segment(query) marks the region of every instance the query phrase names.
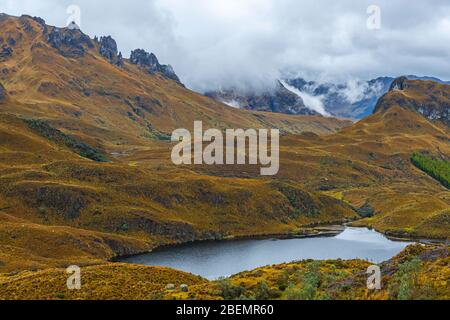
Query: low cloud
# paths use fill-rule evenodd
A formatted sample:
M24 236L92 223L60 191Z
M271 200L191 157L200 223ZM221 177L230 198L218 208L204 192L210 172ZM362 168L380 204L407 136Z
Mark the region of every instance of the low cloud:
M301 97L303 100L306 107L314 111L315 111L324 116L330 116L330 115L326 110L322 100L324 98L321 96L315 96L308 93L304 91L301 91L294 87L288 84L284 81L281 81L284 87L293 93Z
M74 3L80 6L82 15L82 29L91 36L111 34L115 39L126 57L132 49L139 47L155 53L163 63L170 63L188 86L199 91L233 86L259 88L273 84L280 76L280 70L294 71L311 80L326 78L345 82L352 78L368 79L383 75L394 76L406 74L431 75L450 80L450 4L448 0L412 2L405 0L378 0L376 4L381 8L381 30L370 30L366 27L368 6L374 3L370 0L301 0L160 0L98 1L79 0ZM66 9L74 0L2 0L0 11L17 15L25 13L43 17L50 24L63 25L67 18ZM360 92L356 84L348 93L349 99L354 99Z

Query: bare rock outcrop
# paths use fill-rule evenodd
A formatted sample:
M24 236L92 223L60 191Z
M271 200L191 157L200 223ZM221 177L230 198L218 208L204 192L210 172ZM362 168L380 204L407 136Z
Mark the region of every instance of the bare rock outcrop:
M142 49L137 49L132 52L130 58L130 63L137 65L142 68L146 69L150 74L154 74L159 73L165 77L169 79L173 80L181 84L181 82L179 78L173 70L172 66L168 65L164 65L160 64L157 58L153 53L149 53Z
M3 85L0 82L0 103L4 102L5 100L6 102L7 96L7 92Z
M117 44L115 40L110 36L104 36L106 37L101 37L99 41L99 51L101 55L107 59L110 63L118 66L121 67L123 66L123 60L122 55L118 50Z
M85 55L88 49L94 48L94 44L90 38L79 30L78 29L62 28L52 28L48 33L47 37L47 41L51 46L59 51L63 56L72 58L77 57L81 57Z

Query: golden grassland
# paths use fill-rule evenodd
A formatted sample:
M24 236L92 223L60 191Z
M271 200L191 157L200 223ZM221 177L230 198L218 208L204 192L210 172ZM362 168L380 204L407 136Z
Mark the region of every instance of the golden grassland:
M165 289L168 284L173 284L178 288L183 284L192 286L207 282L200 277L165 268L146 267L121 264L105 264L82 268L81 290L67 290L67 283L68 275L65 269L49 269L34 272L30 271L21 273L17 275L8 275L0 276L0 299L7 300L151 300L162 299L165 294Z
M450 264L449 247L440 245L413 245L394 258L381 264L382 278L382 290L367 290L367 270L371 263L360 260L338 260L316 261L310 260L279 265L268 266L235 275L229 278L216 281L208 281L199 277L166 268L147 267L122 264L106 264L81 268L81 290L68 290L66 283L68 276L64 269L48 269L40 271L30 271L0 276L0 299L72 300L76 299L95 300L238 300L327 300L331 299L344 300L362 300L431 299L450 300ZM180 287L183 283L189 287L185 293ZM167 288L169 284L174 285L172 289Z
M1 61L0 81L9 93L0 106L0 272L14 274L24 270L43 275L47 268L61 268L74 264L82 266L104 264L115 257L149 251L161 245L246 236L282 234L302 234L314 232L313 226L351 222L355 225L369 226L392 236L448 239L450 227L450 191L416 167L409 161L412 153L424 152L449 161L450 149L449 127L442 123L428 120L417 112L415 104L437 106L447 105L449 86L437 86L424 81L410 81L405 91L387 93L375 114L355 124L348 121L322 117L294 116L236 110L204 97L158 75L149 75L127 61L122 69L114 66L98 54L97 44L82 57L67 59L46 43L41 25L29 18L1 17L0 22L0 38L17 40L12 56ZM258 166L173 166L169 158L172 145L159 137L181 127L192 128L194 120L202 120L206 128L281 128L280 174L272 178L260 178ZM108 163L99 163L83 158L67 146L31 128L24 119L40 119L72 139L93 147L109 159Z

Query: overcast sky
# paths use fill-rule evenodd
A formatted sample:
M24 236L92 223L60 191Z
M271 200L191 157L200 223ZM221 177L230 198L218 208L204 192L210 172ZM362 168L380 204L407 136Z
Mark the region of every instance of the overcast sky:
M202 90L233 85L246 85L259 86L270 82L280 76L280 71L292 71L313 80L322 79L345 80L351 78L368 79L385 75L396 76L404 74L428 75L450 80L450 0L415 1L407 0L184 0L38 0L0 0L0 12L16 15L27 14L44 18L51 25L64 26L69 16L66 11L70 4L78 5L81 10L81 29L89 35L113 35L126 58L133 48L143 48L156 54L161 62L173 65L183 82L193 89ZM367 20L372 16L366 12L370 5L377 5L381 10L381 29L370 30L367 26Z

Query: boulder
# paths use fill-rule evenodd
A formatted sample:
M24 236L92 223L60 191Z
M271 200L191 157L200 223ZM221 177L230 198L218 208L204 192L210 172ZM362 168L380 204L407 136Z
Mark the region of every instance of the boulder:
M189 292L189 288L188 285L184 284L183 283L180 287L181 292Z
M169 291L172 291L176 289L174 288L176 288L174 284L168 284L165 289Z

